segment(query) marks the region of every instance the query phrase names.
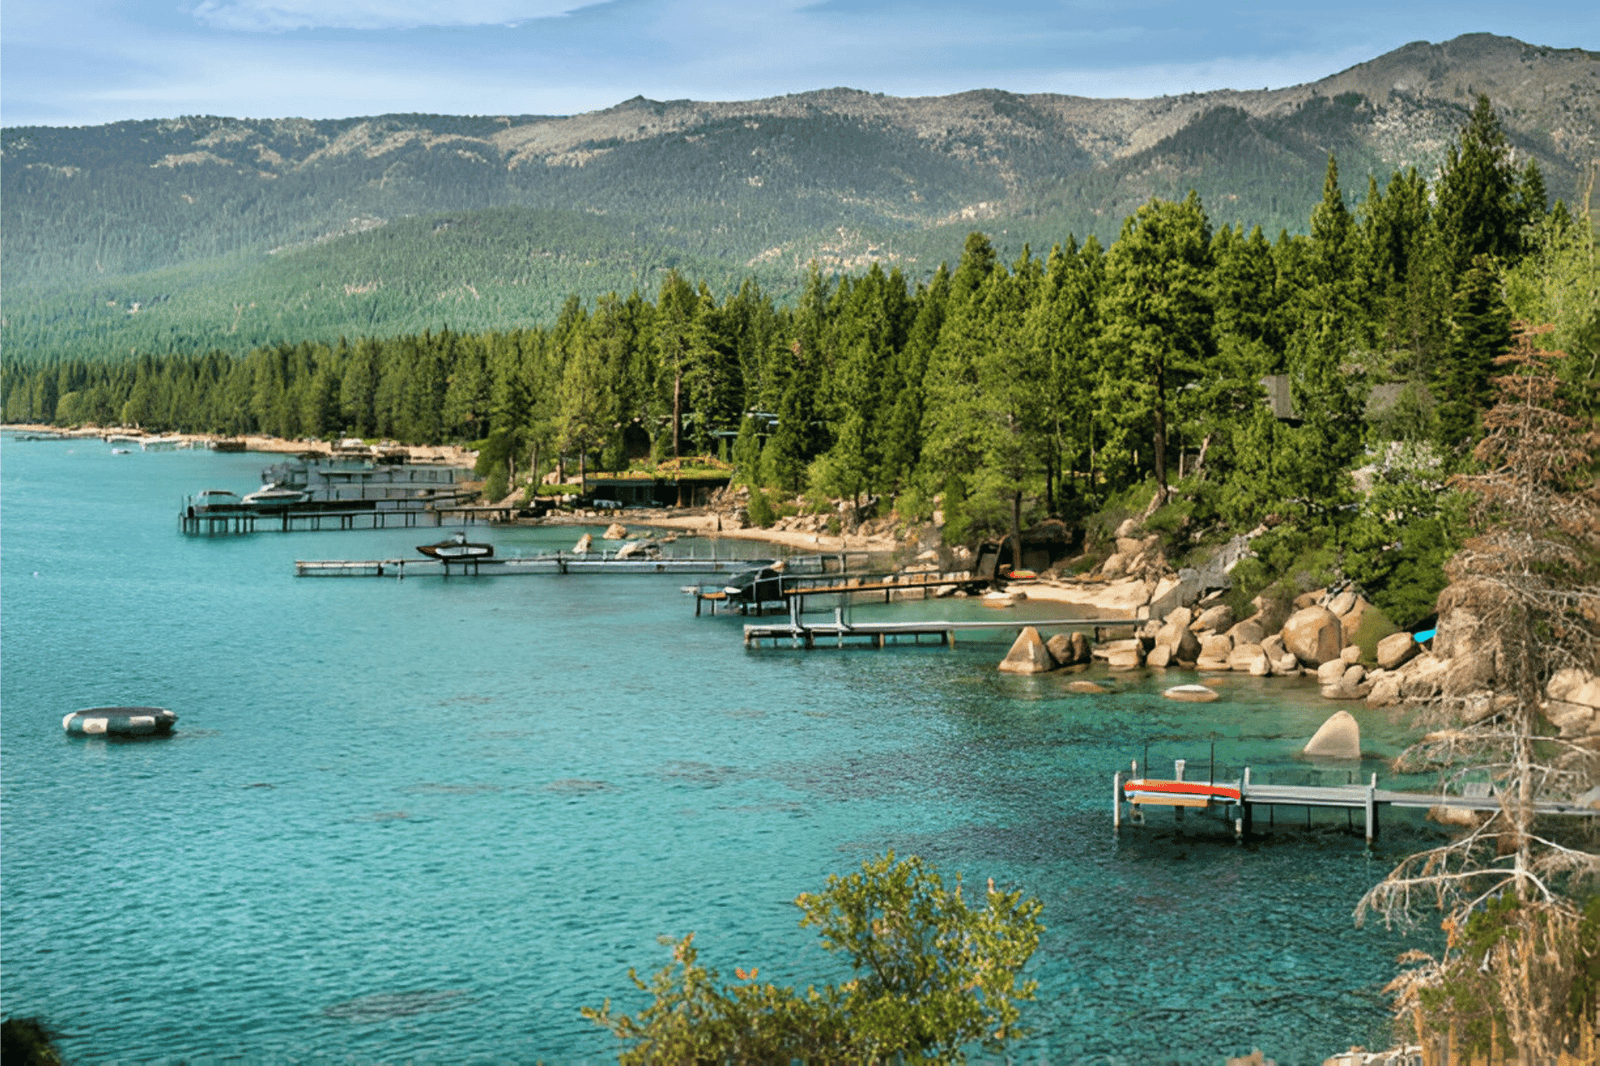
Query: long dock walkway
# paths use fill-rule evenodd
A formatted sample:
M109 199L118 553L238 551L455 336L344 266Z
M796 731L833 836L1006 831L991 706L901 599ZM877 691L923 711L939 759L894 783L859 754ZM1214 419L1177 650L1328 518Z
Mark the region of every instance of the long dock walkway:
M1456 811L1481 812L1500 810L1501 800L1486 788L1477 794L1451 794L1380 789L1375 772L1368 783L1338 786L1252 784L1247 766L1240 779L1233 782L1185 781L1183 760L1176 761L1173 779L1138 778L1137 761L1126 780L1120 770L1114 776L1114 828L1121 829L1127 804L1129 825L1145 825L1146 806L1173 807L1180 819L1185 808L1217 809L1232 821L1236 837L1250 836L1258 807L1266 810L1270 816L1278 807L1343 809L1362 812L1366 839L1369 844L1378 837L1383 807L1430 809L1438 807ZM1600 808L1552 802L1534 803L1534 813L1544 816L1600 817Z
M699 574L739 572L768 561L736 558L703 557L617 558L611 553L571 553L559 552L546 555L475 558L444 560L424 557L371 560L296 560L296 577L384 577L403 578L407 576L500 576L570 574Z
M765 640L779 647L785 641L798 648L840 647L864 644L879 648L901 642L920 643L929 636L941 644L954 647L959 632L1019 631L1028 626L1044 629L1120 628L1141 625L1141 621L1073 618L1055 619L1020 619L972 621L932 620L921 621L852 623L842 620L842 610L836 610L831 622L802 622L794 612L787 621L744 625L744 645L759 648Z

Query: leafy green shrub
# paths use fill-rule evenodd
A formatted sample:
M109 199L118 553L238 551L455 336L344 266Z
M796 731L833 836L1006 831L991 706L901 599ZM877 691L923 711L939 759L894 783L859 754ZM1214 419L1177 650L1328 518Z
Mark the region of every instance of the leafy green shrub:
M752 490L749 502L747 506L747 516L751 525L762 528L769 528L776 520L776 514L765 490L757 488Z
M1251 545L1254 556L1240 561L1230 574L1233 584L1225 599L1239 617L1254 613L1253 601L1259 597L1263 602L1263 624L1270 628L1272 622L1286 620L1297 595L1338 582L1342 576L1330 529L1322 526L1306 529L1293 525L1285 524L1255 539Z
M1372 666L1376 661L1376 646L1384 638L1400 630L1381 607L1376 606L1364 612L1354 633L1345 635L1345 643L1358 646L1362 654L1362 662Z
M1141 483L1131 485L1107 498L1097 513L1088 518L1084 523L1087 536L1090 541L1109 541L1114 535L1117 528L1127 519L1141 515L1156 491L1155 481L1151 479Z
M1181 497L1175 496L1142 523L1147 532L1159 532L1170 536L1175 535L1189 524L1195 511L1196 501L1191 497Z
M919 485L910 484L894 499L894 509L903 523L914 523L927 520L931 516L933 509L932 502Z
M719 973L700 966L692 935L673 943L673 960L647 984L631 969L628 977L655 1001L636 1015L614 1014L608 999L600 1009L584 1008L582 1014L629 1045L619 1057L623 1066L663 1063L784 1063L837 1064L965 1061L964 1048L979 1043L994 1052L1022 1034L1019 1003L1033 999L1038 982L1018 978L1039 942L1041 903L996 889L992 883L969 905L959 878L951 889L917 857L897 862L892 852L846 877L830 876L824 892L798 896L802 926L815 927L827 952L845 955L854 976L841 984L798 989L756 983L757 969L734 968L738 984L723 986Z
M508 469L506 464L502 463L495 466L490 472L484 483L483 496L486 501L497 503L508 495L510 491Z
M0 1055L8 1066L61 1066L63 1060L56 1045L57 1036L45 1022L37 1018L6 1018L0 1025Z

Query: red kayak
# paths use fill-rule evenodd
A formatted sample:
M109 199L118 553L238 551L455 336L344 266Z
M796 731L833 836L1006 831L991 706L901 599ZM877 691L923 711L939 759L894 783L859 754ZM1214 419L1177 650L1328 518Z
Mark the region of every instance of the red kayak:
M1240 789L1235 785L1229 785L1182 781L1134 779L1124 783L1125 796L1130 803L1171 806L1204 807L1212 803L1237 804L1241 800Z

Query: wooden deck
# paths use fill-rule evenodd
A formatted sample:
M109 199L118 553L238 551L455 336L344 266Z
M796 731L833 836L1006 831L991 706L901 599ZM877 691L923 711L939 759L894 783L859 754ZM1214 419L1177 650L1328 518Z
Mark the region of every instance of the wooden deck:
M469 558L449 561L423 557L370 560L296 560L296 576L313 577L502 576L583 574L702 574L739 572L750 568L752 560L740 558L683 556L678 557L617 559L613 553L573 553L559 552L546 555Z
M1270 817L1278 807L1312 809L1342 809L1350 812L1361 811L1366 840L1369 844L1378 837L1383 807L1430 809L1437 807L1458 811L1485 812L1500 810L1501 800L1486 789L1479 794L1451 794L1379 789L1376 772L1367 783L1337 786L1252 784L1247 766L1238 782L1216 782L1234 786L1238 799L1225 796L1199 797L1202 802L1183 802L1138 790L1182 783L1184 768L1180 759L1170 779L1145 779L1117 772L1114 777L1114 828L1121 829L1126 804L1131 825L1145 824L1145 806L1158 806L1215 808L1232 821L1235 835L1242 838L1253 833L1256 809L1264 809ZM1539 816L1600 817L1600 808L1541 801L1533 806Z
M954 646L959 632L1019 631L1030 626L1042 629L1106 629L1138 626L1140 621L1073 618L964 621L943 620L851 623L842 620L842 610L836 610L832 622L803 622L793 613L787 621L743 626L745 646L760 647L764 641L780 647L786 640L792 647L810 649L824 647L868 646L882 648L897 643L922 643L926 637L946 646Z

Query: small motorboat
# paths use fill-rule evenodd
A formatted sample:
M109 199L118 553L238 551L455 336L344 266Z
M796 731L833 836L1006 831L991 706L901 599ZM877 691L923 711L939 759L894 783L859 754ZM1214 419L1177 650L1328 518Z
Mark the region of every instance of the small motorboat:
M306 501L311 496L307 491L276 483L272 483L244 496L241 501L244 505L260 509L276 507L285 507Z
M443 540L430 545L417 545L417 550L426 556L444 561L475 560L490 558L494 555L493 544L467 542L465 532L458 532Z

